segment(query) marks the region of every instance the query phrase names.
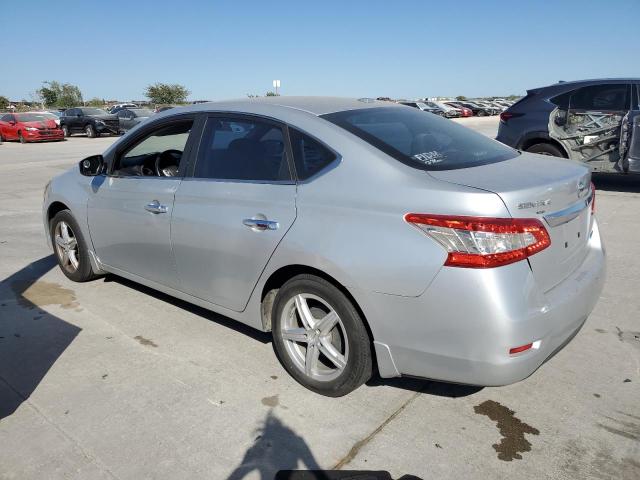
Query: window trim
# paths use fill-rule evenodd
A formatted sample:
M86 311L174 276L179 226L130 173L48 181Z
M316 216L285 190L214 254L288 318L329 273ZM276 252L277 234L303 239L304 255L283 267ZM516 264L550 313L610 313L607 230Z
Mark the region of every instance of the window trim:
M342 155L316 136L303 129L293 125L287 125L287 130L290 129L296 130L302 134L307 136L314 140L333 154L335 158L329 163L308 178L302 180L298 177L297 170L295 167L295 160L289 132L287 134L292 152L292 160L294 165L295 179L298 184L307 184L331 170L337 167L342 161Z
M192 112L183 114L177 114L170 117L165 117L150 124L146 125L144 129L139 130L129 139L118 144L114 151L110 153L107 163L107 168L105 173L106 177L127 179L131 178L136 179L183 179L191 163L191 156L194 149L193 144L199 140L202 133L202 116L195 113ZM184 121L186 120L192 120L193 124L183 152L177 175L173 177L145 176L140 176L118 175L113 173L115 165L119 161L121 156L142 139L148 136L152 132L172 123Z
M194 152L192 156L191 161L184 175L184 180L193 181L201 181L221 183L254 184L289 185L295 185L297 182L297 174L293 159L293 154L287 124L275 118L256 114L236 112L205 112L203 115L201 130L197 145L193 148ZM221 118L248 122L257 121L275 126L281 129L285 148L286 156L291 178L288 180L257 180L227 179L196 177L194 176L196 165L200 156L201 149L206 148L204 143L208 140L205 136L206 127L209 121Z
M612 83L604 82L595 84L581 86L570 91L570 93L567 110L572 111L584 112L591 111L614 112L622 112L630 110L633 102L632 82ZM618 86L622 85L626 86L628 98L626 109L619 110L617 109L597 109L575 108L572 104L573 96L580 91L588 88L610 86Z

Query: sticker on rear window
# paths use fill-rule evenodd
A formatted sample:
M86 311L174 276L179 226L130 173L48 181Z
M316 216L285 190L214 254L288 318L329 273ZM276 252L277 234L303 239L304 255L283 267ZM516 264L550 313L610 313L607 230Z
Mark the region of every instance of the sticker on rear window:
M441 153L436 151L432 151L426 152L416 154L410 157L426 165L432 165L443 162L445 160L445 156Z

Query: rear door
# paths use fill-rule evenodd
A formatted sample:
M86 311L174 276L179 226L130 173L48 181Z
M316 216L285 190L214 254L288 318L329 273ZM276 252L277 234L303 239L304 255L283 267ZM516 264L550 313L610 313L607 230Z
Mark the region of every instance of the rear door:
M181 289L194 296L236 311L243 311L254 287L274 250L296 218L296 185L293 178L286 130L283 126L263 118L244 116L212 116L208 117L195 164L176 191L171 231L173 251Z

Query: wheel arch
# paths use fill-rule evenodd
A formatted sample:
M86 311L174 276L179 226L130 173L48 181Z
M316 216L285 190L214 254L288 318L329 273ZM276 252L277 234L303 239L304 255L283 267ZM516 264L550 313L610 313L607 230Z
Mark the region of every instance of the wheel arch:
M327 281L340 290L349 300L353 305L362 319L371 343L373 343L374 338L368 321L362 309L352 294L342 283L332 276L317 268L301 264L290 264L279 268L270 274L262 288L260 299L262 324L263 331L271 331L271 312L274 300L278 290L289 280L294 277L301 274L308 274L317 276ZM375 356L375 351L372 347L372 352Z
M47 223L50 223L51 219L58 213L61 211L66 210L70 210L70 209L67 205L60 201L53 201L49 206L47 210Z
M563 154L563 158L569 158L568 154L565 148L561 143L547 135L541 135L529 136L524 139L519 145L519 149L525 151L529 148L537 144L548 144L552 145L560 150Z

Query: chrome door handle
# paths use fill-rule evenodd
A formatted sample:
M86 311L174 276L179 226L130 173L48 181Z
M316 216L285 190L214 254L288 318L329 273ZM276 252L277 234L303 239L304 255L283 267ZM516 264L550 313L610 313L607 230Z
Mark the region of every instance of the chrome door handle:
M264 219L254 218L250 218L248 219L244 219L243 222L244 225L252 229L257 231L272 230L276 230L279 228L279 224L277 221L273 221Z
M162 205L156 200L155 200L150 203L146 205L145 205L144 209L148 211L155 214L163 213L167 213L168 209L166 205Z

